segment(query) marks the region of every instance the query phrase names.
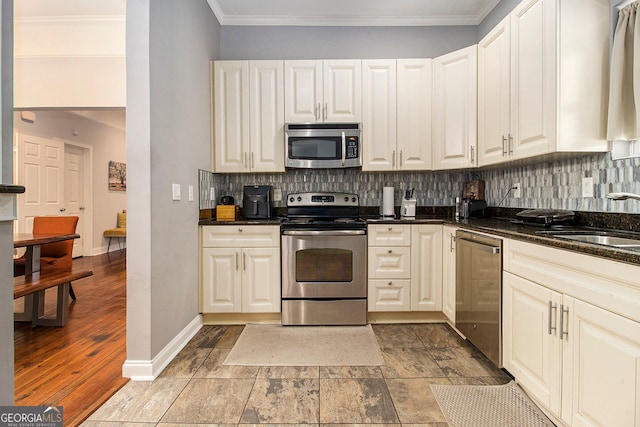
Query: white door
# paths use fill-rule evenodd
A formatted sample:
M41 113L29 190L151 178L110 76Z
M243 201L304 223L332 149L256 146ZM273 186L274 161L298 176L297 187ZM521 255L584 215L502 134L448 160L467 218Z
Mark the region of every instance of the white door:
M33 226L33 217L59 215L63 212L64 206L64 142L21 134L17 134L18 140L18 184L25 186L25 193L18 196L18 232L32 232Z
M280 252L279 248L269 247L271 248L246 248L242 250L242 274L243 278L242 289L242 312L280 312Z
M326 60L322 62L324 67L323 76L323 82L324 101L322 118L326 122L362 122L362 109L361 60Z
M83 237L84 225L84 188L83 184L84 168L84 149L74 146L65 144L64 159L64 205L60 215L65 215L78 216L78 221L76 231L81 237L74 240L73 257L78 257L83 255L83 247L84 241Z
M241 252L240 248L203 248L202 253L202 306L201 308L203 313L216 313L241 312L241 279L240 260Z
M322 61L318 60L294 60L284 62L285 72L285 122L308 122L312 123L322 121L322 110L321 106L322 102Z

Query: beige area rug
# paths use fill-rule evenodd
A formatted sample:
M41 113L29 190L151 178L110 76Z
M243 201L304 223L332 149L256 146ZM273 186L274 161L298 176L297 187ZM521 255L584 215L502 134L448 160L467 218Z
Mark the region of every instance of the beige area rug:
M462 386L430 385L438 403L449 425L453 427L490 427L501 426L534 427L553 427L554 425L517 386L513 380L509 384L494 386Z
M371 326L309 326L305 327L297 326L263 325L247 324L223 365L272 366L362 366L383 365L384 361Z

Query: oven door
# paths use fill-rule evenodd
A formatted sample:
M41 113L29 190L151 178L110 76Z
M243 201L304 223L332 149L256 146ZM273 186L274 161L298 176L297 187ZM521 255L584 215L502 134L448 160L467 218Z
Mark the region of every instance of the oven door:
M366 298L367 292L367 238L365 230L284 230L282 237L282 298L302 298L311 299L334 298Z

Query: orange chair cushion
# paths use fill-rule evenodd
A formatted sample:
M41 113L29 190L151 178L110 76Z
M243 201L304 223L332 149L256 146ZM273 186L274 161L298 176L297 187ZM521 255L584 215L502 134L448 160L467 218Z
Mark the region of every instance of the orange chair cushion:
M78 216L43 216L34 218L33 229L33 234L70 234L75 233L78 220ZM41 263L43 258L52 258L69 257L69 266L71 261L73 246L73 240L53 243L42 245L41 250ZM44 262L40 265L44 266Z

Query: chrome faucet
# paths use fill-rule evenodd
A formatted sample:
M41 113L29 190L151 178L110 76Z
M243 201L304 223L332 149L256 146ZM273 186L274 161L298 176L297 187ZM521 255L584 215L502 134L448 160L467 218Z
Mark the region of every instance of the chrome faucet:
M631 193L621 192L611 192L613 193L609 193L605 196L609 199L616 200L622 200L633 199L640 200L640 195Z

